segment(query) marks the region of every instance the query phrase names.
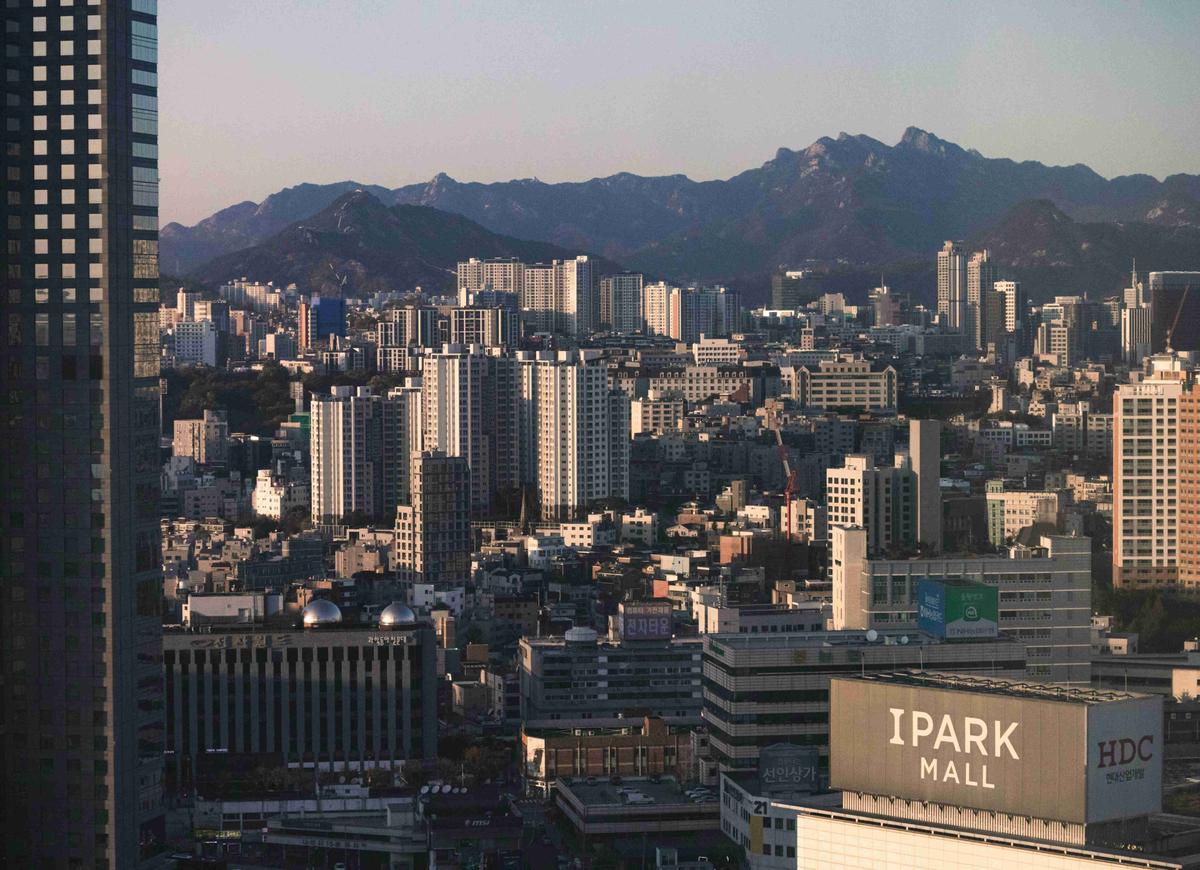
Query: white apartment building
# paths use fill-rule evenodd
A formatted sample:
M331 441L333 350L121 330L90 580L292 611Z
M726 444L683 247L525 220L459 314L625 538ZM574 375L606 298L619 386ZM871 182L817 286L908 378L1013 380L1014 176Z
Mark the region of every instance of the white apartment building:
M1017 281L1002 280L994 282L993 287L996 294L1001 297L1004 331L1010 334L1017 333L1023 323L1025 316L1024 310L1025 306L1021 283Z
M991 298L994 293L995 275L995 263L991 260L989 251L983 250L972 253L967 262L966 275L966 305L965 332L968 347L977 350L985 350L990 324L986 321Z
M176 323L172 332L175 364L180 365L199 365L216 366L218 357L217 352L218 331L215 324L208 320L193 321L186 320Z
M963 331L966 314L966 260L961 243L946 241L937 256L937 312L939 321L946 327L955 331Z
M424 450L424 397L422 377L407 377L403 385L390 389L383 407L385 440L382 457L384 468L384 505L409 504L411 495L411 456Z
M1040 548L1011 547L1007 556L918 558L890 560L868 558L866 530L832 525L830 531L830 567L833 590L833 624L835 629L917 630L917 589L921 578L952 577L996 586L999 591L999 631L1026 644L1027 676L1033 680L1089 685L1090 679L1091 586L1091 539L1082 537L1042 536Z
M586 350L538 355L533 364L523 368L523 377L530 382L522 389L534 399L534 437L529 452L536 455L536 481L544 517L569 517L596 499L628 497L630 419L628 398L623 394L609 391L607 365L599 351Z
M557 332L573 335L584 335L596 329L599 323L599 298L594 263L585 255L569 260L556 260L549 264L525 265L519 305L528 315L535 329L540 331Z
M1181 504L1180 475L1180 443L1188 434L1180 426L1180 412L1183 401L1195 401L1196 375L1177 356L1161 355L1151 358L1149 375L1133 383L1119 385L1114 394L1113 469L1113 584L1120 587L1177 583L1181 552L1178 521Z
M493 291L516 294L531 327L536 331L557 332L574 335L596 330L600 322L600 294L594 262L588 256L582 255L569 260L555 260L550 263L526 264L514 259L481 260L473 258L457 264L457 282L460 305L466 306L478 291Z
M294 508L309 508L309 497L308 486L301 483L275 479L270 469L259 469L251 499L252 512L257 516L280 520Z
M643 331L644 327L643 306L643 286L644 280L642 274L627 273L604 277L600 282L599 314L600 322L609 324L612 332L619 334L630 334Z
M664 282L658 282L647 285L643 288L643 320L646 333L653 335L671 335L671 312L670 301L671 293L674 288Z
M356 511L377 517L384 512L383 491L383 399L373 395L369 387L333 386L328 396L313 395L310 407L311 515L314 523L329 522Z
M650 547L657 543L658 517L656 513L647 511L639 507L632 512L620 515L619 539L621 543L626 543Z
M678 287L659 282L645 286L643 290L643 311L646 332L650 334L665 335L688 344L699 342L702 335L714 337L726 336L737 328L740 310L739 296L723 287Z
M483 260L472 258L467 261L457 263L457 288L460 292L460 302L463 291L472 291L491 290L518 294L522 291L524 283L525 264L518 260L509 258Z
M503 308L477 307L458 308L450 309L449 336L451 343L465 345L479 345L487 347L499 347L516 344L520 337L519 326L519 318L515 312Z
M470 469L472 509L485 513L490 505L492 470L491 434L495 422L489 412L489 372L488 357L484 349L479 345L466 346L449 344L425 358L422 374L424 450L437 450L449 456L459 456L465 458Z

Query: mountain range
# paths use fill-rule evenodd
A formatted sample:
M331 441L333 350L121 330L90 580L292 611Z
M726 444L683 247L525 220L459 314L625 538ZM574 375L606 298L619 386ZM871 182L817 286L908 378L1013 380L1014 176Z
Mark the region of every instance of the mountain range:
M891 147L863 134L821 138L803 150L780 149L771 161L725 180L696 182L683 175L645 177L624 173L582 182L546 183L533 178L494 183L459 182L441 173L429 182L392 189L350 182L327 185L302 184L271 195L261 203L244 202L220 211L190 228L172 222L161 230L162 271L201 278L227 265L224 254L269 243L278 251L277 234L288 233L349 191L362 190L386 206L423 206L465 217L480 228L457 225L470 241L483 230L506 237L500 248L528 238L572 252L591 251L635 269L680 280L723 281L761 289L772 270L813 261L853 273L876 274L879 267L932 261L934 252L946 238L986 241L1015 276L1055 289L1110 291L1119 286L1133 256L1147 268L1200 268L1200 175L1175 175L1160 181L1146 174L1106 179L1082 164L1064 167L986 157L912 126ZM1037 217L1039 228L1056 232L1045 244L1025 222ZM901 268L900 274L923 275L923 269Z
M190 271L190 277L207 284L217 284L232 277L247 276L284 285L293 282L309 291L338 295L362 296L387 289L454 288L457 262L469 257L494 258L514 257L531 263L574 256L578 253L548 243L511 238L490 231L459 215L426 206L402 204L387 206L371 191L357 188L343 194L316 214L294 223L259 244L216 257ZM600 273L619 271L619 265L598 257Z

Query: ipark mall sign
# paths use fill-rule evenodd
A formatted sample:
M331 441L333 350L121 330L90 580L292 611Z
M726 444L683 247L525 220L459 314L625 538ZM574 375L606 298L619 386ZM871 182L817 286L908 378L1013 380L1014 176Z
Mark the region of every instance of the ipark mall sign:
M1162 699L1138 697L1095 703L869 679L836 678L831 682L830 783L832 788L1080 824L1133 817L1159 811L1161 803L1162 749Z

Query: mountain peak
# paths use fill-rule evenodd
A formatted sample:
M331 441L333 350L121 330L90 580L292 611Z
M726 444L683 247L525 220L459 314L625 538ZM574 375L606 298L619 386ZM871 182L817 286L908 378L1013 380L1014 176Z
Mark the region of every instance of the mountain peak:
M943 157L952 156L967 156L972 154L956 144L942 139L934 134L915 126L909 126L904 132L896 148L905 148L922 153Z

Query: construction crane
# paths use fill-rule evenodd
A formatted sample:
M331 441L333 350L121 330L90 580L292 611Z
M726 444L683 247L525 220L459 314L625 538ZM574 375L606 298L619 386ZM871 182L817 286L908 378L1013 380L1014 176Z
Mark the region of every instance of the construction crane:
M1167 332L1165 338L1165 349L1168 354L1172 353L1172 338L1180 318L1185 306L1186 300L1192 288L1191 283L1185 286L1177 311L1170 328Z
M784 445L778 422L773 428L776 441L778 454L786 476L785 497L786 522L785 529L786 540L790 543L792 539L792 526L793 509L792 502L796 487L796 474L791 468L788 448Z

